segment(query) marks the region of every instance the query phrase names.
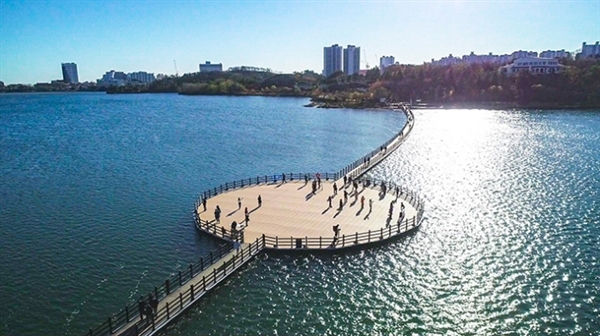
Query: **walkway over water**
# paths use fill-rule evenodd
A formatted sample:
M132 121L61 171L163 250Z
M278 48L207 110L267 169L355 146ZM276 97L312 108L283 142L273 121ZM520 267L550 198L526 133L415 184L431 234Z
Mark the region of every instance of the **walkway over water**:
M414 124L413 114L404 104L390 106L406 114L407 120L399 132L381 146L335 173L308 174L288 173L266 176L259 176L224 184L204 192L197 201L194 208L194 219L198 229L222 239L225 244L167 280L149 294L158 300L157 310L144 319L140 319L140 306L137 302L129 304L120 312L110 317L100 326L91 330L85 335L153 335L167 325L222 281L258 254L266 250L281 250L289 252L333 251L379 244L419 228L425 206L416 194L406 188L387 182L361 178L368 171L392 153L408 136ZM218 221L214 211L217 206L222 210ZM339 225L339 231L335 234L333 225ZM262 204L257 200L260 194ZM237 224L233 230L232 222Z

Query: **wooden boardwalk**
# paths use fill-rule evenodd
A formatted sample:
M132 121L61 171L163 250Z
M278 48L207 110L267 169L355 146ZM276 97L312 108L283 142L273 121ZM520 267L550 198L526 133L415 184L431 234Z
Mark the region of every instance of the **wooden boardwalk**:
M391 154L407 137L414 125L413 113L403 103L391 107L400 109L407 117L407 121L396 135L381 146L335 173L321 174L321 185L313 193L312 186L317 174L286 174L287 182L282 181L282 175L254 177L225 184L206 191L202 196L206 203L206 210L201 198L196 202L194 218L198 229L224 239L228 242L194 264L172 276L152 293L159 301L157 310L150 318L140 319L139 304L132 303L97 327L85 334L90 336L107 335L154 335L221 282L265 249L294 250L335 250L385 241L418 228L424 209L423 201L413 192L386 182L361 178L364 174ZM360 180L356 189L350 183L344 185L343 176ZM218 205L221 210L220 220L216 220L214 210ZM335 237L333 227L339 225L339 236ZM232 230L232 222L237 222L237 230ZM260 206L258 200L259 194L263 202ZM339 189L335 193L334 185Z
M207 212L203 211L203 205L199 206L198 212L201 218L229 230L233 221L238 222L238 228L243 228L245 241L252 241L265 235L283 239L291 237L326 237L330 238L334 237L333 225L340 224L340 235L352 235L358 232L377 231L397 222L401 215L401 208L404 204L404 213L403 220L417 216L417 209L402 197L398 198L388 193L382 194L379 187L372 188L359 185L358 193L352 191L352 187L343 188L343 181L322 181L320 189L313 195L311 182L295 181L291 182L254 186L230 191L216 196L207 200ZM222 211L220 223L215 223L214 210L218 204ZM245 222L245 207L248 207L250 222ZM258 207L257 196L262 196L262 206ZM393 203L393 215L389 219L389 208ZM336 195L333 190L334 182L339 188ZM348 193L348 200L344 203L344 190ZM328 197L332 197L332 207L329 207ZM238 208L238 198L241 198L241 208ZM364 196L364 207L361 207L361 200ZM340 199L345 206L340 209ZM372 211L369 206L370 199L372 203Z

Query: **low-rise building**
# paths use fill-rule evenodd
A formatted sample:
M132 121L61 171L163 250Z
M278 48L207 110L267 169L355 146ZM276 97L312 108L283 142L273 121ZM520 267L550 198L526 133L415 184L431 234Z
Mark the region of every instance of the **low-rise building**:
M565 70L566 66L559 64L558 60L553 58L533 57L526 57L517 59L511 64L499 68L500 73L510 76L515 75L520 72L527 71L530 73L535 75L540 74L554 74L563 72Z
M99 87L122 86L128 84L130 78L124 72L112 70L105 73L101 79L97 80L97 86Z
M222 65L221 63L215 64L211 64L211 62L209 61L207 61L203 64L199 64L199 71L202 72L222 72Z

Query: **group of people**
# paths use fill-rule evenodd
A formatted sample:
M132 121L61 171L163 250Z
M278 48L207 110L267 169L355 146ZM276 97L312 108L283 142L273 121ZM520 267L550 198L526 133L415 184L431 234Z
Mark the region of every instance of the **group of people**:
M400 212L398 220L398 224L404 219L405 213L405 206L402 201L400 207ZM398 201L394 200L390 202L390 204L388 216L391 219L393 215L394 209L394 204Z
M148 301L144 300L143 296L140 296L140 299L138 301L138 306L140 318L143 322L144 318L144 317L151 318L157 313L159 300L149 293L148 297Z

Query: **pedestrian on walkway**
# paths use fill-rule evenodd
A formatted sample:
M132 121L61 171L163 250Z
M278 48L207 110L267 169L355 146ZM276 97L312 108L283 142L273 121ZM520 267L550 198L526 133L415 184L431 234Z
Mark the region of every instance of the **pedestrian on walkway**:
M393 200L390 204L389 211L389 217L391 217L393 213L394 207L394 202Z
M344 191L344 203L346 203L348 198L348 193L345 189ZM341 199L340 200L341 202Z
M308 182L308 174L305 174L304 178L305 182L305 186Z
M371 199L369 199L369 212L372 212L372 208L373 200Z
M140 296L140 298L138 301L138 307L140 319L142 322L144 319L146 305L146 302L144 301L143 296Z
M242 201L242 200L239 196L237 200L238 204L238 209L241 209Z
M245 214L245 218L246 226L250 225L249 224L250 219L249 217L249 213L247 213Z
M337 185L334 181L333 187L334 195L337 195L338 190Z
M203 197L202 202L204 211L207 211L207 201L206 197Z
M312 193L315 194L316 194L317 185L317 181L315 180L313 180L312 185Z
M246 216L249 214L248 207L245 207L245 211L244 212Z
M400 197L399 196L400 190L399 186L396 186L395 190L396 194L396 198Z
M344 204L342 200L341 198L339 202L339 208L337 209L341 211L343 208L343 204Z
M257 197L258 203L258 207L261 207L262 205L262 200L261 195L258 195L258 199Z
M345 174L343 178L344 186L345 187L347 183L347 177Z
M339 235L340 229L339 224L337 224L333 226L334 236L334 238L337 238Z
M286 183L286 178L285 173L282 173L282 183Z
M152 309L153 313L156 314L158 310L158 306L159 302L158 299L151 294L149 296L149 304Z
M318 173L316 174L317 184L317 188L319 188L320 190L321 186L321 177L320 173Z
M216 221L219 222L220 220L220 208L217 206L214 211L214 216Z
M365 198L364 195L361 197L361 209L365 208L364 207Z
M332 199L331 195L329 195L327 201L328 199L329 208L333 207L332 206Z

